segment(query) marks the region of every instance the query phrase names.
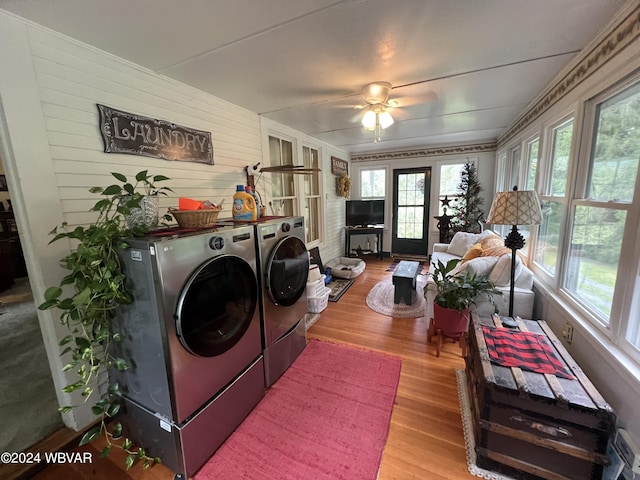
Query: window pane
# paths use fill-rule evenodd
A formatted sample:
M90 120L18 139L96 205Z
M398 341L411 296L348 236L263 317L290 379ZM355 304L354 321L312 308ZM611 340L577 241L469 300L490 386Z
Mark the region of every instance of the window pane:
M423 235L423 220L424 206L411 206L409 207L398 207L397 212L398 217L397 232L397 238L414 239L422 239Z
M515 148L511 153L511 160L510 179L508 187L508 190L511 190L514 186L518 185L519 171L520 165L521 153L520 148Z
M465 164L461 162L460 164L442 165L440 173L440 196L443 197L446 195L452 196L457 194L457 186L460 181L462 172Z
M594 148L592 149L591 170L587 189L589 198L604 201L613 200L627 202L632 202L640 154L640 83L631 87L599 105L596 110L596 128Z
M305 199L305 207L304 211L306 234L306 242L309 243L313 241L319 240L319 232L318 221L320 214L320 205L319 198L309 198Z
M273 215L293 215L294 209L293 198L295 198L296 194L293 174L285 173L271 173L271 187L273 199L269 206ZM269 136L269 161L272 166L289 165L293 165L293 143L276 137ZM290 200L285 198L290 196Z
M548 194L555 196L564 196L566 192L566 188L573 127L573 120L553 130L553 148L551 162L551 174L548 186Z
M533 190L535 187L535 183L537 171L538 158L539 138L529 143L528 148L528 171L525 189L528 190Z
M620 255L621 244L626 216L626 211L586 206L577 206L574 215L573 228L565 281L565 287L583 302L604 317L605 323L608 323L610 314Z
M440 177L439 198L440 202L438 215L441 216L446 213L445 208L450 210L450 206L455 203L454 201L457 197L457 187L460 182L463 169L465 165L464 163L456 164L442 165L440 171ZM445 195L449 201L449 205L443 205L442 202L445 199Z
M542 201L541 204L543 216L543 221L538 230L535 255L534 256L535 262L550 274L555 275L556 270L558 250L563 211L564 209L563 204L551 201Z
M365 170L361 171L361 198L384 197L385 195L386 169L380 169L378 170Z
M311 174L309 175L303 175L304 183L305 195L319 195L319 178L318 174ZM318 150L307 147L303 147L303 165L307 168L318 168L318 160L319 154Z
M288 199L283 201L282 202L282 211L279 215L289 216L293 216L294 214L294 206L293 199Z

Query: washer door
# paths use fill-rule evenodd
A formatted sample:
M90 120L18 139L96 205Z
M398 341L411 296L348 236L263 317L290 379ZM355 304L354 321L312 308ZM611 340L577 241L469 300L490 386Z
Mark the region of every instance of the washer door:
M240 340L249 327L256 309L258 292L256 275L250 265L242 257L224 255L209 260L203 264L194 272L185 285L179 298L176 315L176 330L181 343L192 354L205 357L217 356L229 350Z
M266 271L266 287L270 300L278 305L289 306L295 304L306 290L309 267L309 258L304 242L296 237L286 237L276 244L270 255Z

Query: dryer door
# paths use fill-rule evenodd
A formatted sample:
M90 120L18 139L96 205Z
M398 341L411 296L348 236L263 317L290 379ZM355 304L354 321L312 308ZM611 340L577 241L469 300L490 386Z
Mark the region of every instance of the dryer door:
M199 356L210 357L219 355L229 350L240 340L250 326L257 304L258 292L256 275L250 265L239 256L223 255L209 260L197 268L186 283L179 297L176 316L176 330L181 343L191 353Z
M270 300L278 305L291 306L297 302L305 291L309 268L309 258L304 242L298 238L292 236L283 239L277 243L270 255L266 271L266 287Z

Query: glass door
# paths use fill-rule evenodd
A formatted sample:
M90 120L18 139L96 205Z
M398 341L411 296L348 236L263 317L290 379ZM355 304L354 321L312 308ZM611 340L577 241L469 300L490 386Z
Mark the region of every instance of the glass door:
M392 234L392 254L399 254L426 256L428 248L428 220L431 174L431 168L414 168L393 170L393 211Z

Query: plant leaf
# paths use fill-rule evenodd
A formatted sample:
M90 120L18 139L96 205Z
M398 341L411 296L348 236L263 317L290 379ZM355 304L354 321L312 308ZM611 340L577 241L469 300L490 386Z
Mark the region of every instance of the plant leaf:
M62 293L62 289L58 287L51 287L46 290L44 294L45 300L50 301L56 300Z
M91 429L85 433L80 441L79 445L81 446L91 442L93 441L100 436L101 432L101 428L100 426L96 426Z
M115 424L112 432L112 436L116 439L121 437L123 428L121 422L120 424L119 422Z
M122 174L114 172L111 172L112 176L113 176L118 180L124 183L127 182L127 177Z
M127 363L124 359L120 358L116 358L114 361L114 365L118 371L125 371L129 368Z
M148 177L148 170L144 170L137 173L135 177L136 181L140 182L141 181L146 181Z

